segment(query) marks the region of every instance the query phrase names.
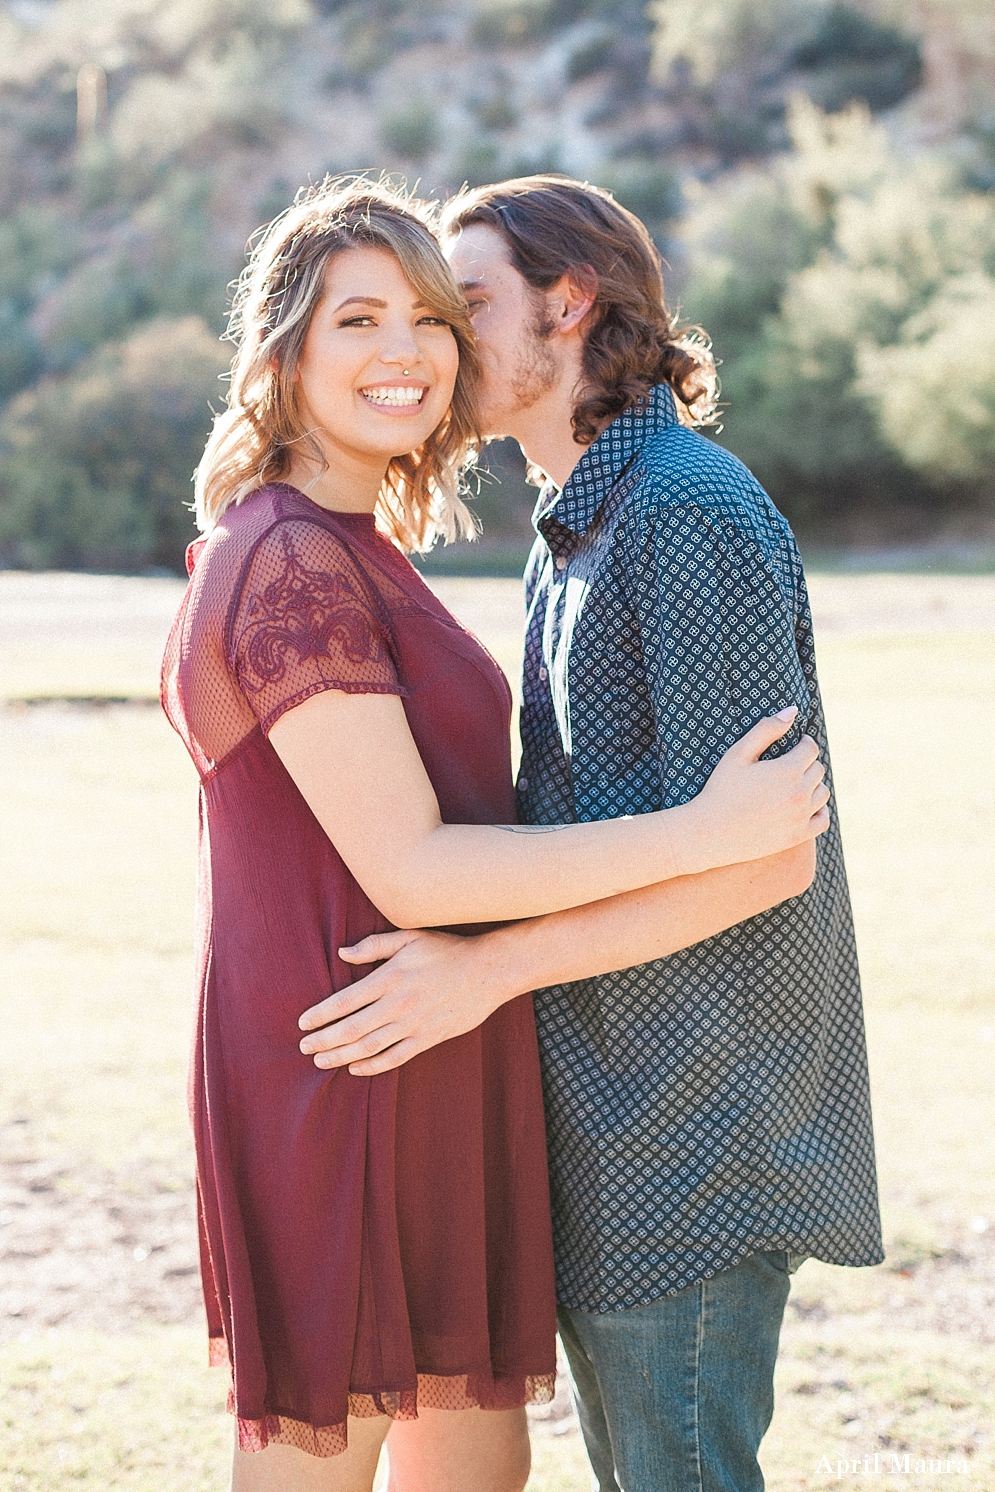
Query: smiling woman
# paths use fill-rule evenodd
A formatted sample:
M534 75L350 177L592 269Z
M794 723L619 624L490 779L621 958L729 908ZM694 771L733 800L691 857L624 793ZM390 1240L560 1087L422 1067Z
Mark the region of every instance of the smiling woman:
M347 511L376 511L386 464L427 443L443 422L452 403L459 367L459 349L450 323L412 287L399 260L387 249L362 244L329 260L323 279L322 297L312 316L294 374L297 411L309 435L292 453L288 475L294 484L323 505Z
M474 523L460 496L460 478L479 446L474 397L479 365L466 306L428 228L426 209L397 191L361 178L329 181L306 192L259 236L236 293L227 336L237 344L226 411L218 418L197 473L197 513L201 528L210 528L223 512L269 482L295 477L315 499L335 493L328 506L355 511L354 478L360 483L362 510L375 511L378 529L406 550L430 548L437 538L474 537ZM362 419L374 410L389 420ZM333 475L340 458L348 467Z
M171 636L163 671L163 700L202 777L200 1005L190 1099L197 1146L204 1293L214 1358L230 1361L238 1431L231 1483L236 1492L370 1492L380 1445L392 1423L410 1432L391 1441L392 1487L420 1487L419 1457L439 1461L445 1486L518 1492L529 1474L524 1404L552 1397L555 1367L551 1241L535 1028L529 999L509 999L489 1022L395 1071L372 1078L320 1071L299 1049L302 1009L356 977L336 950L387 925L312 812L295 778L327 777L321 704L336 700L331 738L347 744L331 765L332 803L357 803L359 842L372 837L367 814L411 822L404 796L415 773L415 824L484 825L514 817L509 748L510 692L496 665L442 608L401 552L472 527L459 497L460 471L474 453L476 355L464 300L415 206L366 182L326 183L269 228L256 249L237 298L231 333L238 346L227 410L218 420L198 473L198 513L207 536L193 547L191 583ZM284 726L287 769L268 735ZM374 859L390 863L376 831Z

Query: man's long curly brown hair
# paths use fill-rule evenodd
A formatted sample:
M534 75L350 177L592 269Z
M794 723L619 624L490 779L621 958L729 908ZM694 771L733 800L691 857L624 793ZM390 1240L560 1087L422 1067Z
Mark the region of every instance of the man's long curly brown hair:
M582 285L597 281L597 293L585 333L583 371L585 383L573 415L574 438L586 446L625 408L643 403L654 385L668 383L677 397L682 422L698 426L714 423L719 384L708 340L699 328L680 327L666 307L661 257L644 224L603 189L551 173L508 180L495 185L461 191L443 207L440 224L443 237L452 237L475 223L495 228L509 244L512 265L537 292L546 292L566 274Z

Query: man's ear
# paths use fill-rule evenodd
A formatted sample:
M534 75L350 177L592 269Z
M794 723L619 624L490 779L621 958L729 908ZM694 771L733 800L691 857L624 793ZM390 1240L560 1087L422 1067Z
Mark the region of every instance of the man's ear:
M596 272L591 265L581 265L568 272L546 293L550 317L556 331L563 334L576 330L588 315L595 303L599 286Z

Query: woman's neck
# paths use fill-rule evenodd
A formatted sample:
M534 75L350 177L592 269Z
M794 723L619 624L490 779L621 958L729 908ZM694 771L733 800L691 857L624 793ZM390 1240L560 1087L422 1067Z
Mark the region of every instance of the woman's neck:
M298 453L291 462L287 480L317 504L331 511L361 513L374 513L388 463L373 462L351 453L324 449L324 467L317 460Z

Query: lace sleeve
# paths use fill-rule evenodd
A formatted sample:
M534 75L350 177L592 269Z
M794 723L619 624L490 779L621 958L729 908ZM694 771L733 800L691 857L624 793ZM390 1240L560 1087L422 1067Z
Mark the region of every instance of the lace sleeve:
M318 692L337 690L349 693L405 694L395 668L386 607L363 567L342 541L315 522L291 521L280 523L258 542L233 607L228 655L240 688L267 734L282 714Z

